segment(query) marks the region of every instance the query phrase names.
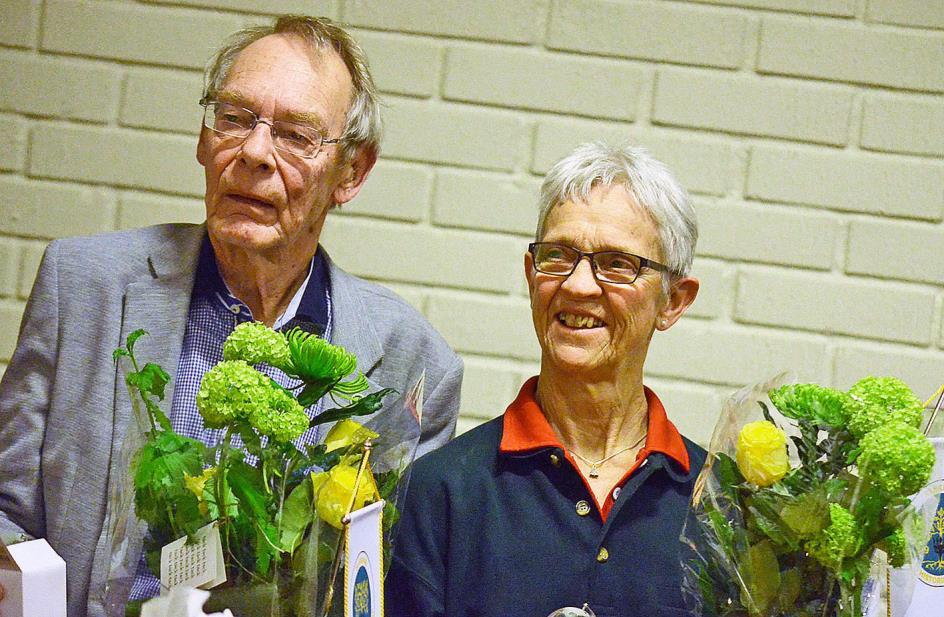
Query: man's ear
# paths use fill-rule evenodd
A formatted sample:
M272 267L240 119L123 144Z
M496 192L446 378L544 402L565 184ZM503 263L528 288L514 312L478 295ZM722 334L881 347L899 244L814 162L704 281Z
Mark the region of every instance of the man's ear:
M361 146L356 152L350 161L345 164L344 176L334 192L334 203L339 206L351 200L358 194L371 170L376 162L378 153L376 148Z
M667 298L656 323L656 328L661 331L667 330L678 321L695 299L699 289L699 280L692 277L683 277L673 281Z
M208 147L207 141L208 139L206 127L202 127L197 144L196 153L196 158L200 165L205 167L208 160Z

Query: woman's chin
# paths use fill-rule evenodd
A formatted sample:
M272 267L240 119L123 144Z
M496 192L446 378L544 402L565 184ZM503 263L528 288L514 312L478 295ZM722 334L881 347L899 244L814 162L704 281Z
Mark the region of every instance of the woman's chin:
M552 366L556 369L570 374L584 374L598 372L607 368L608 363L601 355L586 347L564 346L558 346L545 354L545 360L543 364Z

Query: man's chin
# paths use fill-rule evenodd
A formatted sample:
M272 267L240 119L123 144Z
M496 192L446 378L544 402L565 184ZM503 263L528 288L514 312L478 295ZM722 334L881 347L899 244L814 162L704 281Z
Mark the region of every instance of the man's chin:
M214 224L208 221L208 233L214 246L224 246L247 251L262 252L273 249L282 243L282 239L273 227L244 221L237 224Z

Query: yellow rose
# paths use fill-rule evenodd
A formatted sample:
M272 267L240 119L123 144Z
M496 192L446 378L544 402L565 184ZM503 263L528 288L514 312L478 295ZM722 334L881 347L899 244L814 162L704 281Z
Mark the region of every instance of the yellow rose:
M320 518L337 529L342 529L341 520L345 514L350 501L357 475L357 467L340 464L325 472L312 473L313 489L316 495L316 511ZM361 480L354 503L353 511L362 507L376 494L377 488L370 470L366 470Z
M790 469L786 445L786 434L771 422L765 420L746 424L739 433L736 449L736 457L739 470L748 481L761 487L770 486L784 477Z
M336 423L327 434L324 441L327 453L342 448L348 448L354 445L360 446L368 439L375 439L380 436L352 419L346 419Z

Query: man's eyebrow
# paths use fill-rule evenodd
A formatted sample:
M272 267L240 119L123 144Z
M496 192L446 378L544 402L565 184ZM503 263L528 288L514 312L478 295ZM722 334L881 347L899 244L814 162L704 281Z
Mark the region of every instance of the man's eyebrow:
M223 102L241 106L248 106L249 103L248 98L237 91L222 91L217 94L216 98L221 102Z
M300 124L309 125L321 130L323 129L323 123L319 115L311 112L289 112L279 119Z
M291 111L279 116L279 120L312 126L320 131L324 129L324 123L319 115L313 112ZM250 102L249 98L240 92L235 90L225 90L220 92L216 97L219 101L250 109Z

